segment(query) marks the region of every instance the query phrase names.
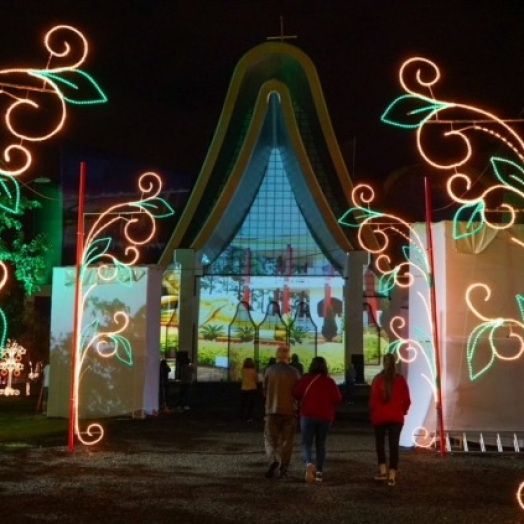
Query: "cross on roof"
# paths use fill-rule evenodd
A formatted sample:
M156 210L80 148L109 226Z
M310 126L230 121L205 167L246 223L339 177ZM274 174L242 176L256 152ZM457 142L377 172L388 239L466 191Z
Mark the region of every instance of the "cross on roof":
M280 40L281 42L285 40L291 39L295 39L298 37L295 35L284 35L284 25L283 16L280 16L280 35L278 36L273 36L267 37L267 40Z

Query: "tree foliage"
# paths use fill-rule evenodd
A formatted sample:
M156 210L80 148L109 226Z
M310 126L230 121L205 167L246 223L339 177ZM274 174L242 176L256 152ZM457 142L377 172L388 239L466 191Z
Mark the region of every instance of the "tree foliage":
M33 235L34 228L32 222L34 210L40 207L40 203L21 194L16 213L9 212L3 200L4 197L0 196L0 260L6 264L8 275L6 283L0 292L0 305L8 320L8 333L11 338L16 338L20 343L20 337L26 338L29 332L34 333L38 322L32 311L28 311L26 299L40 289L39 284L44 274L45 266L45 254L50 247L44 234Z

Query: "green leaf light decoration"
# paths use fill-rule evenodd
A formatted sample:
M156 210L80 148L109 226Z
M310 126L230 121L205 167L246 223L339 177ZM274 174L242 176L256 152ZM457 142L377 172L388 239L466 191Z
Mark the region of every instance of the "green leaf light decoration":
M0 70L0 98L5 98L6 104L4 119L5 135L12 138L12 143L5 146L3 151L0 175L18 176L27 171L32 164L32 155L27 145L45 141L53 137L64 128L67 118L67 105L94 104L107 103L107 97L100 86L86 70L81 67L85 62L88 54L88 41L80 31L69 25L57 25L47 32L44 41L49 57L46 68L22 67ZM21 125L18 119L29 111L36 115L41 111L43 124L33 131L25 125ZM50 117L47 108L51 103L56 116Z
M84 243L82 262L80 266L80 275L81 303L86 305L99 281L115 282L121 285L131 285L133 268L138 263L141 247L147 245L154 235L157 219L173 216L174 211L167 201L159 196L162 190L162 182L157 174L149 172L141 175L138 186L141 194L140 200L113 205L97 217L86 236ZM129 323L128 313L124 310L118 310L113 315L112 330L102 325L99 318L85 324L79 337L78 357L76 366L75 375L79 378L76 382L76 399L80 388L80 380L83 375L82 368L89 350L96 351L101 358L114 358L125 366L133 366L133 353L131 344L124 334ZM91 445L102 440L104 432L102 426L96 422L88 426L85 438L78 428L78 410L76 410L75 433L83 444ZM122 256L114 252L114 236L110 233L116 227L123 231L125 246ZM93 281L89 280L90 270L96 270L97 278Z
M381 117L381 121L387 124L407 129L416 129L422 126L437 113L442 110L452 106L453 105L443 102L439 102L423 96L408 94L400 96L389 105Z
M512 227L524 202L524 141L511 122L483 109L466 104L440 101L435 98L435 88L440 78L440 71L436 64L424 58L415 57L406 61L399 70L399 82L405 93L389 104L382 116L382 122L414 131L418 150L422 159L434 170L439 170L447 176L447 191L450 199L459 206L454 214L452 231L455 241L485 232L486 227L492 230L506 230L512 242L524 249L524 242L513 234ZM476 292L483 290L488 301L492 290L480 281L469 285L466 294L466 300L469 310L479 319L479 323L470 333L467 343L467 361L470 380L476 380L482 376L499 360L514 360L524 354L523 297L516 294L521 319L503 318L493 318L484 315L474 306L473 297ZM482 186L482 193L478 194L478 175L468 175L468 169L474 158L474 140L477 135L483 137L482 148L486 148L487 140L492 141L497 154L490 158L490 163L495 179L494 183L487 177L483 177L483 182L488 182L489 186ZM435 138L437 132L454 146L449 152L455 157L450 161L445 147L441 144L436 148L427 143L427 135ZM502 202L492 215L488 207L488 202ZM436 133L423 133L431 125ZM503 340L505 352L498 350Z
M44 70L34 71L28 71L28 74L39 78L50 83L64 100L69 103L80 105L99 104L107 102L107 97L94 79L89 74L82 70L79 69L75 70L69 70L56 73ZM92 92L92 97L83 99L77 98L78 95L85 92Z

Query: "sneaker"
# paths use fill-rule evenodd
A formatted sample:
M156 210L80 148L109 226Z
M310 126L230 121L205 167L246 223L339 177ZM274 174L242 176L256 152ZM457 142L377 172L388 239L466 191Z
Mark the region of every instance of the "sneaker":
M316 472L315 478L315 482L319 483L323 482L323 473L321 472Z
M315 480L316 468L314 464L310 463L309 462L306 466L305 479L306 483L313 483Z
M378 473L374 478L374 480L379 481L386 481L388 480L388 476L387 473Z
M391 487L395 486L396 481L395 480L394 478L389 478L388 481L388 486L392 486Z
M269 479L273 478L274 475L276 470L279 466L279 463L275 461L273 462L272 462L267 471L265 474L265 477Z

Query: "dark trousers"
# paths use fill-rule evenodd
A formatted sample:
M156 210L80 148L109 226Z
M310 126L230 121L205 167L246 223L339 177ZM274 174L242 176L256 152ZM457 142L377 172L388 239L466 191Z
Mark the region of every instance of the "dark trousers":
M178 401L178 406L180 407L184 407L189 406L190 402L190 396L191 384L189 383L181 383L180 385L180 389Z
M386 458L385 445L386 435L388 436L389 454L389 469L398 470L399 452L399 442L403 424L397 423L384 423L386 424L374 425L376 450L379 465L380 464L386 464Z
M251 390L241 390L241 411L240 416L242 420L252 420L253 418L254 408L256 400L257 390L253 389Z

